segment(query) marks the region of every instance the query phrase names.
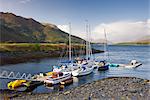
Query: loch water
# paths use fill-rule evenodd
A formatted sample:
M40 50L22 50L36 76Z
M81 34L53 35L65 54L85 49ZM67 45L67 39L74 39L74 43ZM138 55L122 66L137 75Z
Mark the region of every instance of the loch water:
M77 87L83 84L90 83L90 82L98 80L109 77L132 77L136 77L150 80L150 46L123 46L111 45L106 47L108 51L106 55L107 61L109 61L111 63L119 63L125 64L129 63L132 59L136 59L138 61L142 63L142 66L132 69L119 68L115 67L110 68L108 71L100 72L96 70L95 69L93 73L86 76L78 77L79 78L74 77L74 81L73 84L71 84L62 88L62 86L60 89L60 86L56 85L52 87L46 87L43 85L39 86L32 91L35 93L45 93L57 91L60 91L73 88L73 87ZM36 74L42 72L47 72L52 70L52 66L55 65L57 65L59 63L61 58L45 58L47 59L36 60L28 62L16 64L12 64L0 66L0 70L4 70L17 72L24 73ZM7 83L12 80L6 79L0 79L0 89L7 89ZM104 53L96 53L98 54L93 54L94 57L98 59L105 60ZM101 50L103 50L103 46L99 45L93 45L94 48ZM67 57L62 59L61 61L66 60L67 60Z

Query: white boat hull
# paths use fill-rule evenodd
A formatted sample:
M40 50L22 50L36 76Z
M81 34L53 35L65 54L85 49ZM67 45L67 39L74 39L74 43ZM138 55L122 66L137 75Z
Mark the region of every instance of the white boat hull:
M119 67L130 68L135 68L143 64L140 63L138 63L133 65L129 64L119 64Z
M52 84L54 84L52 85L57 84L70 78L71 78L71 74L67 73L69 74L66 74L60 77L54 78L52 78L50 77L45 80L44 79L44 83Z
M75 76L80 76L87 75L93 72L93 68L86 68L86 70L81 69L83 70L80 69L79 71L79 69L72 71L72 75Z

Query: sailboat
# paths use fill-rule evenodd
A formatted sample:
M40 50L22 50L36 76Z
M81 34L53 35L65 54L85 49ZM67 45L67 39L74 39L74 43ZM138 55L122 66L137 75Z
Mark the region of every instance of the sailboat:
M98 62L97 66L98 64L98 71L104 71L109 69L109 64L106 63L106 56L107 48L106 50L107 46L106 48L107 44L107 39L105 29L104 30L105 39L104 48L104 56L105 60Z
M72 75L75 76L80 76L87 75L93 72L93 67L89 68L87 67L83 67L82 65L82 67L76 70L72 71Z
M72 71L72 75L75 76L80 76L87 75L93 72L93 66L92 68L93 64L93 61L91 60L92 52L91 48L90 41L88 41L89 40L89 36L88 35L89 32L88 27L90 29L89 25L86 25L86 30L88 40L87 39L86 42L86 59L82 59L78 65L77 65L79 68L75 70Z
M53 67L53 72L57 72L70 73L71 75L72 71L72 70L77 69L76 63L75 65L73 62L72 57L72 53L71 44L72 46L71 41L71 23L69 23L69 39L68 37L69 41L69 49L68 56L69 54L68 59L68 61L61 62L61 66L53 66L54 68Z

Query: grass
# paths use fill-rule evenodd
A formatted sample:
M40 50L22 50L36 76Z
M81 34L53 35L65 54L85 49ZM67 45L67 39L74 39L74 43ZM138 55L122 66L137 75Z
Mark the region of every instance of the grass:
M44 43L0 43L0 52L7 52L5 51L10 52L15 52L20 51L24 52L39 51L49 51L62 50L67 48L68 46L65 44L58 44ZM74 44L73 43L72 48L79 49L84 47L84 45L78 44Z

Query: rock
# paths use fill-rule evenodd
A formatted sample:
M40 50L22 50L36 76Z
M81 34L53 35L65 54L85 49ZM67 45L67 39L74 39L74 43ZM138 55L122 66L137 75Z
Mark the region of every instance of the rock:
M70 92L71 91L67 91L63 93L66 95L70 93Z
M127 90L132 93L136 93L138 91L136 90Z

